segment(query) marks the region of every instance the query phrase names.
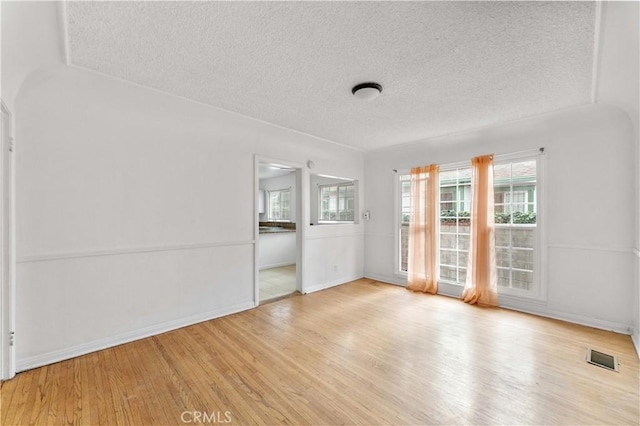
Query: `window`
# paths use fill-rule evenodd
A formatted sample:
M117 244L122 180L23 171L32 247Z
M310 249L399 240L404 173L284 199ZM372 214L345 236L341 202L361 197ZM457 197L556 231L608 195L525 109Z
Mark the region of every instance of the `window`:
M494 182L496 237L496 252L498 272L498 287L514 289L529 291L534 289L534 270L536 245L537 221L537 165L536 159L523 161L503 163L496 162L494 166Z
M344 183L345 184L319 185L320 211L319 222L325 222L346 221L353 222L355 214L354 182Z
M535 285L537 257L538 162L537 158L523 158L515 160L501 160L497 156L494 166L494 182L497 266L499 291L503 293L511 293L531 296L536 289ZM439 280L460 285L465 283L470 229L471 190L471 167L442 166L439 175L440 204L439 253ZM410 202L410 174L400 174L398 182L399 221L398 234L399 247L397 251L399 272L406 273L408 264L408 237Z
M400 213L400 227L399 231L400 237L399 239L400 243L399 253L400 251L400 270L404 272L408 271L408 248L409 232L410 210L410 200L411 196L410 191L410 175L400 175L399 178L400 187L399 191L401 200Z
M282 189L278 190L268 191L268 201L269 205L268 210L268 220L275 221L290 221L291 217L290 202L290 189Z
M462 168L445 169L439 173L440 199L440 207L439 276L441 280L464 284L466 277L470 228L471 177L471 167Z
M513 190L504 194L504 202L507 208L507 212L523 212L527 211L528 194L527 191L517 191Z

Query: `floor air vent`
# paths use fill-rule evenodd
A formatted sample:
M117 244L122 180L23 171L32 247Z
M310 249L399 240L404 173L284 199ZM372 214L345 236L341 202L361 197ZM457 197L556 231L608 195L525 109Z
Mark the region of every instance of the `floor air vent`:
M586 361L591 364L610 370L618 372L618 362L616 357L592 349L588 349L587 352Z

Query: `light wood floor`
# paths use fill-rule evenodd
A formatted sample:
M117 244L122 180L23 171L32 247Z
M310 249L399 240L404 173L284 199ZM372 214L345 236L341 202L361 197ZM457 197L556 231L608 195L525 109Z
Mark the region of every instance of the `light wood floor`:
M195 410L226 421L225 411L234 424L639 424L639 365L630 337L505 310L477 308L446 297L415 294L401 288L364 279L313 294L285 299L244 312L22 373L3 385L1 424L177 424L193 420ZM619 374L585 363L585 348L590 347L620 356Z

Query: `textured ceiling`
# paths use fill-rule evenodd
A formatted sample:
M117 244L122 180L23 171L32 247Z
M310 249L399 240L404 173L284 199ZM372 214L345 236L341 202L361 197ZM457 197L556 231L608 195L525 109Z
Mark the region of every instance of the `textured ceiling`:
M594 38L595 6L592 2L122 2L68 2L66 11L70 63L333 141L368 150L489 125L590 102ZM376 81L383 85L383 94L371 103L357 100L351 94L352 85L365 81Z

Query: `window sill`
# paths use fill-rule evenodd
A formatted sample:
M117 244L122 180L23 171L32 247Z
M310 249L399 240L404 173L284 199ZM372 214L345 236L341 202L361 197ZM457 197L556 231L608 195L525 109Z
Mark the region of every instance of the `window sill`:
M354 224L357 222L353 221L318 221L317 225L323 225L342 224Z

